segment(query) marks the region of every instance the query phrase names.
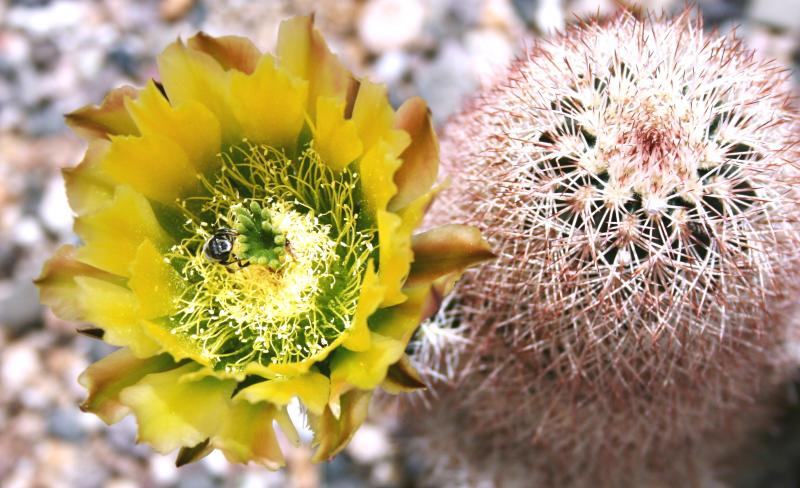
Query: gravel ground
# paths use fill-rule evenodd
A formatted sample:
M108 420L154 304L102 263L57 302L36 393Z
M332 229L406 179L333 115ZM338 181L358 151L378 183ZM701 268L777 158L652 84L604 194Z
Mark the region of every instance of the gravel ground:
M47 256L61 243L76 241L59 169L75 165L85 146L65 128L61 114L86 104L99 102L106 91L123 83L139 85L156 75L155 56L172 40L203 30L213 35L234 34L250 36L264 51L273 49L280 20L295 14L315 11L318 26L353 71L389 85L393 104L416 94L427 99L439 125L459 107L465 96L486 82L513 57L522 44L595 12L610 14L615 8L613 0L229 0L3 0L0 8L0 350L0 486L7 487L269 487L415 487L415 469L404 461L402 445L394 442L392 417L376 418L360 430L350 447L330 464L311 466L307 450L291 450L288 469L274 473L257 467L229 466L221 455L211 455L195 465L176 470L173 456L162 456L135 442L136 423L130 417L110 428L76 408L84 394L75 379L86 366L109 352L108 346L74 334L75 324L64 323L39 306L37 291L31 283ZM795 67L800 61L800 0L707 0L699 2L708 24L724 31L735 27L750 46ZM758 466L736 486L799 486L798 457L764 455L752 463ZM800 412L788 408L785 429L767 435L771 448L783 453L800 451ZM680 10L682 2L655 0L645 3L652 9Z

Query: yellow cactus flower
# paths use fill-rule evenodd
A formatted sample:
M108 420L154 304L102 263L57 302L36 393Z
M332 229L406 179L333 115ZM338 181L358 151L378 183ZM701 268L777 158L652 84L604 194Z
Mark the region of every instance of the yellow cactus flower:
M79 380L89 391L82 408L112 424L131 412L138 420L140 440L165 453L179 448L178 465L196 460L216 448L232 462L255 461L273 469L284 465L273 427L273 420L291 441L298 437L286 408L295 397L303 404L314 433L315 460L329 459L344 447L363 420L374 388L400 392L423 386L403 352L419 323L437 308L443 295L466 267L493 256L475 228L451 225L412 236L435 192L439 151L425 102L415 97L393 111L383 86L354 78L328 49L309 16L282 23L276 55L263 54L246 38L198 36L171 44L159 58L160 83L111 91L102 104L69 114L66 121L90 142L84 161L64 173L71 205L77 215L75 230L83 244L63 247L46 265L38 282L43 302L63 318L96 324L84 332L121 348L88 368Z

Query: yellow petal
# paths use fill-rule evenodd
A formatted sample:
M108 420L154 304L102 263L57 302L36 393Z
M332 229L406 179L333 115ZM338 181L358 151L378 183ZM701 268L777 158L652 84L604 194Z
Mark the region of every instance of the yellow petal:
M144 137L120 136L112 137L112 143L105 157L100 164L101 169L118 183L128 185L147 197L166 204L173 204L177 198L198 185L197 172L191 165L186 152L178 144L167 138L159 135L150 134Z
M384 379L390 365L398 361L403 355L406 344L400 341L371 331L371 346L369 350L361 352L356 352L343 349L338 350L334 353L331 363L331 382L333 395L342 390L345 385L350 385L363 389L372 389L379 385Z
M75 231L86 244L77 251L78 258L87 263L120 276L129 276L129 267L135 256L141 243L147 238L158 247L166 246L171 240L158 222L148 201L140 194L127 187L117 187L114 199L110 206L95 213L79 217L75 224Z
M184 152L191 167L201 172L213 171L219 164L219 160L216 156L220 151L221 131L219 122L213 114L200 103L190 100L174 107L164 97L154 83L150 82L142 91L137 100L127 100L126 105L140 132L145 138L162 136L179 146ZM157 157L166 157L159 153ZM163 159L162 164L169 162Z
M394 156L388 143L381 140L366 151L359 163L359 171L362 190L369 211L372 216L376 216L379 210L385 210L389 201L395 195L397 188L393 181L393 174L401 164L401 160Z
M315 364L323 361L335 350L343 343L347 336L346 334L342 334L333 341L329 343L326 347L315 354L301 361L292 363L274 363L265 367L255 363L252 363L246 366L245 372L271 378L278 376L284 376L291 377L306 373Z
M65 116L66 123L76 132L89 140L100 138L108 139L111 135L138 135L137 128L127 112L125 106L125 99L135 99L138 93L138 89L128 86L124 86L110 91L99 106L88 106L75 111Z
M381 282L386 288L382 305L386 307L398 304L405 300L405 296L401 291L408 275L414 255L411 248L411 234L421 221L426 208L434 194L435 190L418 198L403 209L400 215L382 211L378 211L378 222L380 266L379 272Z
M323 38L313 27L313 18L309 16L292 18L281 23L278 40L277 52L281 67L285 69L299 79L308 81L308 98L307 111L313 117L317 108L316 101L318 97L332 97L336 99L345 99L349 93L354 93L358 83L341 63L337 57L330 52ZM345 105L345 114L349 116L353 107Z
M322 416L314 421L312 426L315 431L314 445L319 445L312 458L312 462L320 462L330 459L344 448L367 417L369 402L373 392L354 390L343 395L341 399L341 413L338 417L334 415L330 408L326 408Z
M84 276L74 277L79 290L79 303L86 319L104 330L103 340L113 345L129 347L137 357L149 357L160 352L160 346L145 334L139 323L140 317L138 302L135 295L129 289L98 279Z
M111 145L109 140L102 139L95 139L90 141L85 156L78 166L61 170L64 178L68 200L71 208L79 216L94 212L110 204L114 194L114 183L109 175L103 173L100 167L100 163L106 156Z
M431 290L429 286L404 289L408 299L401 304L391 307L379 309L370 319L370 325L372 330L381 335L395 340L403 344L408 344L415 331L427 313Z
M430 283L442 276L455 272L460 272L471 266L496 257L489 245L483 238L478 229L470 226L451 224L433 229L413 237L412 245L414 259L406 286L417 286L424 283Z
M220 430L212 439L212 444L223 452L227 460L234 463L246 463L250 461L254 461L270 469L275 470L285 465L285 461L273 428L273 421L276 417L277 407L266 403L254 404L244 401L235 402L223 420Z
M313 144L321 159L325 164L335 170L342 170L362 154L363 147L357 133L355 122L344 119L344 112L345 104L344 100L327 97L317 98L316 123Z
M305 108L308 92L308 82L298 79L283 70L277 68L273 57L264 55L252 76L239 72L233 72L231 76L231 95L235 101L233 108L237 119L242 128L244 137L253 142L279 148L294 148L298 136L305 122Z
M358 132L365 149L369 149L381 140L390 144L393 156L399 155L410 142L409 135L403 131L393 130L395 115L388 99L386 86L374 83L367 80L362 80L357 93L352 115L352 119L357 126Z
M427 192L435 182L438 174L439 156L439 147L427 105L422 99L416 97L405 101L398 110L395 119L395 127L408 133L411 139L411 143L400 156L403 162L394 175L394 181L397 186L397 193L390 202L389 208L395 210L403 208Z
M242 389L236 397L255 403L266 401L278 406L286 406L294 397L298 397L309 410L316 414L321 414L329 398L330 387L329 378L319 373L310 371L301 375L287 378L278 378L260 382Z
M161 351L168 353L177 361L185 359L191 359L201 365L208 366L208 362L202 355L196 344L187 339L181 335L173 334L168 330L167 326L157 322L146 320L142 320L140 323L144 333L161 347Z
M211 111L219 122L223 133L223 140L228 143L240 143L241 132L233 112L233 106L238 102L230 100L229 87L229 76L231 72L227 72L212 56L198 50L188 48L179 41L168 46L158 59L158 65L162 83L171 103L177 106L192 101L201 103ZM239 99L238 104L246 103Z
M52 308L56 315L66 320L85 320L85 314L81 306L80 288L75 280L76 277L85 276L113 282L122 283L120 278L112 274L76 260L75 247L66 245L59 248L51 259L45 263L42 273L35 281L40 290L40 302Z
M195 381L182 381L183 376L198 369L197 365L191 363L163 373L149 374L135 385L122 390L119 396L122 403L132 409L137 419L139 430L138 440L148 443L158 452L167 453L183 446L195 446L218 432L229 410L229 400L236 383L231 380L220 380L209 376Z
M381 284L374 270L374 266L371 259L367 265L361 286L361 290L357 307L347 337L343 343L343 346L354 351L362 351L367 350L370 346L370 334L367 321L370 315L372 315L378 307L383 299L385 288Z
M262 54L255 45L247 38L235 36L228 36L216 37L210 36L203 32L200 32L188 40L188 45L191 49L205 53L211 56L226 70L234 69L249 74L253 72Z
M130 272L131 276L128 285L138 299L142 317L147 319L170 315L177 310L177 300L185 287L183 280L173 268L165 262L164 258L153 243L146 239L140 245L130 266Z
M167 354L145 358L138 358L127 349L123 348L114 352L97 362L89 366L78 378L79 383L88 390L88 396L81 406L82 411L94 413L108 424L116 423L129 413L129 408L120 402L119 395L122 390L137 383L146 375L167 370L176 365Z

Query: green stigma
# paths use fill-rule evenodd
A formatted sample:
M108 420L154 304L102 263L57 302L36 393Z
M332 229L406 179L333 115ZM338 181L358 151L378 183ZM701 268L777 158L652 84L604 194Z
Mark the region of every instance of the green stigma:
M167 254L168 259L187 285L178 305L179 309L165 324L173 334L194 344L209 365L230 372L242 372L250 362L265 365L298 362L322 352L350 327L356 310L367 262L377 252L377 230L372 221L359 213L360 203L358 174L350 169L333 170L320 161L318 154L309 148L293 159L272 148L245 142L220 155L221 167L215 178L202 179L205 194L178 202L183 214L186 237ZM220 229L231 229L234 242L229 262L209 259L202 248Z
M241 207L236 208L235 212L237 223L234 228L239 234L237 256L253 264L264 265L277 271L286 255L287 241L285 235L274 226L271 210L267 207L263 208L257 201L251 201L249 208Z

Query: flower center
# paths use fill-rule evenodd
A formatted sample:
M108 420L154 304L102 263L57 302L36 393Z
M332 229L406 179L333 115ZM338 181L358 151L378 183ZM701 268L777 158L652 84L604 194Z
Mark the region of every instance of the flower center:
M310 148L294 161L271 148L245 144L222 155L222 168L213 180L203 180L205 194L179 202L186 218L184 227L189 235L167 255L188 285L181 299L180 309L170 320L171 331L195 344L210 365L233 372L240 371L251 361L263 364L297 362L320 352L349 327L356 308L361 281L367 260L375 250L376 232L357 212L358 176L348 169L336 172L325 166Z

